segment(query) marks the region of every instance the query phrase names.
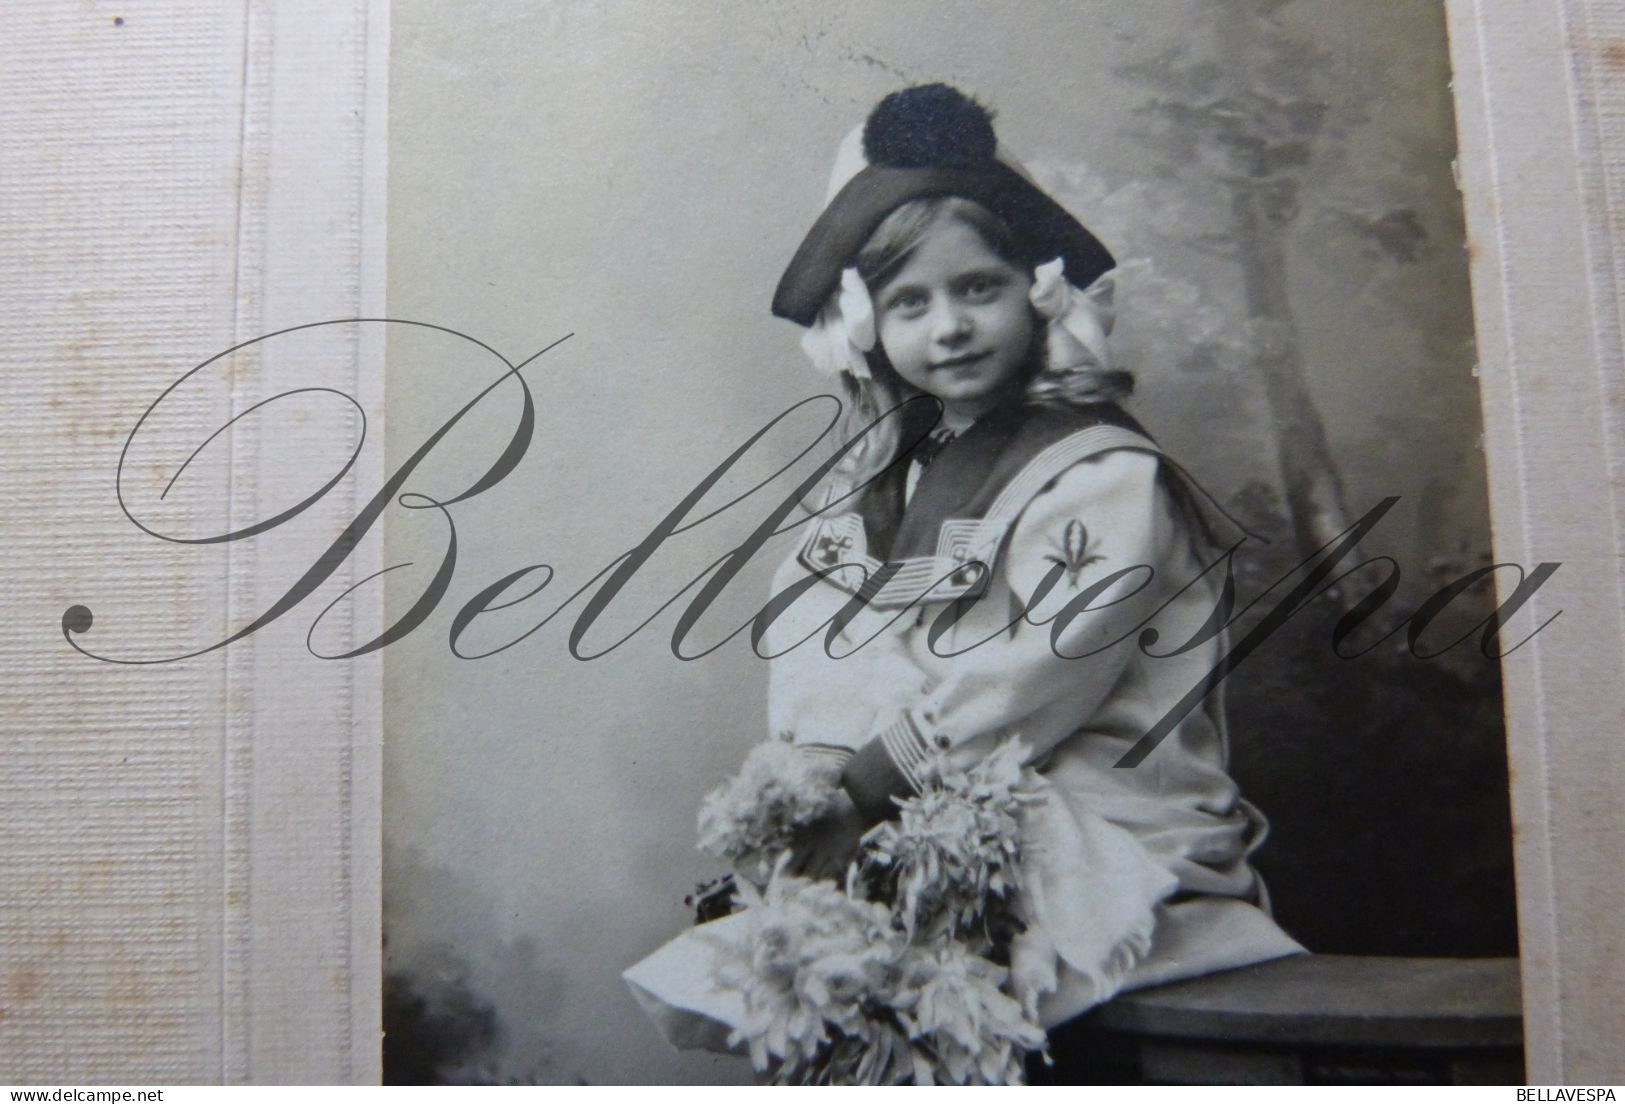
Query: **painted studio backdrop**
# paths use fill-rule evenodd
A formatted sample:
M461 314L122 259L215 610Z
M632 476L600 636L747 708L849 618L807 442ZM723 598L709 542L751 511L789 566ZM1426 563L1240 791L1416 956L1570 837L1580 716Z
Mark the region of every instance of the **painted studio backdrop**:
M946 79L994 108L1005 144L1116 253L1120 266L1115 356L1139 381L1130 409L1233 515L1265 538L1239 561L1245 603L1384 497L1400 497L1361 550L1399 563L1402 584L1376 622L1393 623L1448 581L1491 561L1443 13L1435 3L963 3L445 6L394 4L389 203L389 315L455 328L517 361L570 334L526 368L538 415L527 456L505 481L454 507L458 559L448 598L430 623L386 651L385 864L386 1067L390 1080L561 1082L748 1081L747 1062L671 1051L636 1007L618 974L686 923L685 892L721 871L693 847L697 803L766 732L766 667L741 636L687 662L672 656L672 630L688 598L656 611L751 530L793 484L783 478L666 543L576 643L569 640L589 591L519 644L480 660L458 659L447 645L452 609L501 576L533 564L553 569L547 589L469 630L461 650L477 652L518 637L638 542L731 451L796 401L829 389L800 354L797 328L768 316L772 286L820 206L836 144L883 94L911 83ZM1257 860L1284 928L1315 952L1425 955L1516 953L1499 675L1473 641L1430 660L1411 656L1402 634L1353 661L1332 654L1335 595L1306 607L1228 680L1234 775L1273 825ZM394 332L387 389L392 464L504 372L500 362L450 335ZM492 464L519 420L519 389L508 382L480 403L420 470L412 489L449 498ZM394 507L386 521L393 607L403 611L428 583L448 540L440 511ZM730 586L686 640L689 655L716 645L761 606L784 543L771 544ZM817 432L809 415L779 425L705 500L714 510L788 462ZM1481 589L1455 603L1431 638L1442 644L1485 614ZM1353 576L1343 601L1370 590L1376 575Z

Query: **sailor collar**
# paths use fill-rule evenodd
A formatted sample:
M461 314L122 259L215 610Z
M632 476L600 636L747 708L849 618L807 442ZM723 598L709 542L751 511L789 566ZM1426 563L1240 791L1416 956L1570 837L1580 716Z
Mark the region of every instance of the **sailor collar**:
M1156 445L1132 418L1114 404L1060 408L1024 406L996 411L984 416L953 440L921 473L912 495L904 503L904 490L913 450L901 455L862 490L854 511L815 516L798 554L801 564L828 582L880 609L899 609L915 604L981 597L985 591L1013 527L1030 500L1072 466L1107 451L1129 448L1161 455Z

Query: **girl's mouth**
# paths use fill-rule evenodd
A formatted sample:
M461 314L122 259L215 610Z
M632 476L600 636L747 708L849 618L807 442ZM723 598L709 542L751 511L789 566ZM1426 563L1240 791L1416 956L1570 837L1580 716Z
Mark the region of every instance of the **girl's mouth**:
M986 351L972 354L965 354L937 362L932 367L937 370L959 368L977 363L987 356Z

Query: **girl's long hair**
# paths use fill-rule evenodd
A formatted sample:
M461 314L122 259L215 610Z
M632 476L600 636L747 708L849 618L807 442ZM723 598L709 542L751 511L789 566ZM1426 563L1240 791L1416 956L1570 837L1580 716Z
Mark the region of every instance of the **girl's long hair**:
M901 451L929 432L941 412L939 403L908 400L918 394L900 379L878 340L866 357L871 378L863 380L842 372L844 408L837 430L837 444L855 441L816 496L824 509L860 490L899 458ZM931 228L943 220L956 219L971 228L998 257L1025 272L1036 262L1024 255L1008 225L978 202L950 195L912 199L890 212L856 254L855 268L873 295L902 268ZM1047 322L1035 313L1034 342L1029 354L1030 367L1022 402L1039 407L1074 407L1121 400L1133 391L1132 374L1099 366L1052 366L1047 362Z

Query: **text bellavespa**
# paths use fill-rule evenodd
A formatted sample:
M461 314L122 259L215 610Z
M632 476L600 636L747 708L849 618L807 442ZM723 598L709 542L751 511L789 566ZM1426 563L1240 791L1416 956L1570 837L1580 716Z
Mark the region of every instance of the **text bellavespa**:
M1557 570L1559 562L1542 562L1529 572L1506 562L1478 568L1447 584L1374 642L1350 651L1349 640L1397 592L1401 568L1388 556L1342 567L1399 499L1389 496L1238 611L1232 559L1248 537L1227 547L1178 593L1212 574L1221 581L1214 611L1190 639L1156 652L1160 634L1151 623L1172 598L1127 632L1088 653L1064 654L1059 644L1074 619L1124 601L1150 584L1154 571L1148 564L1124 568L1086 587L1049 618L1030 617L1067 568L1058 562L1010 624L1048 625L1052 650L1062 659L1084 660L1135 637L1135 646L1153 659L1180 655L1237 629L1221 660L1122 757L1117 766L1135 766L1255 650L1311 601L1364 567L1381 567L1385 574L1370 592L1349 607L1332 630L1332 648L1345 660L1361 656L1404 630L1411 654L1433 659L1477 634L1482 655L1493 660L1518 648L1557 617L1559 610L1508 649L1496 639L1503 626ZM119 664L168 663L203 655L249 636L289 613L331 577L393 502L406 509L439 511L448 532L440 562L428 585L395 622L373 639L344 653L320 654L310 644L323 617L362 586L410 564L393 565L347 589L315 616L307 633L307 648L321 659L347 659L376 651L416 630L438 608L456 578L457 534L451 507L492 490L517 468L531 445L536 423L536 403L521 370L567 339L562 338L517 364L466 334L428 323L386 319L349 319L283 329L227 349L188 371L161 393L132 428L121 453L117 483L120 507L132 524L154 538L181 544L216 544L248 539L282 525L313 505L339 484L361 453L366 418L348 462L320 487L292 507L238 529L202 537L180 537L158 532L131 513L123 494L125 459L142 427L166 399L198 372L240 350L326 327L389 326L395 334L430 331L452 336L497 359L506 370L475 395L408 456L284 595L246 626L207 647L154 659L92 653L80 640L95 620L90 607L76 603L60 619L66 642L87 657ZM838 426L843 404L831 394L801 400L767 422L701 480L640 542L615 558L524 632L480 652L465 649L462 638L481 616L531 601L553 581L549 564L521 566L471 594L451 619L447 642L454 656L470 660L493 656L522 642L587 594L568 636L569 653L583 662L611 653L698 585L672 631L670 650L679 661L699 660L746 631L756 656L771 625L802 592L799 584L765 603L757 614L710 647L691 651L684 646L699 620L763 545L841 504L836 501L808 514L802 504L842 459L885 419L902 415L897 407L842 445L770 510L745 541L722 554L623 638L594 652L584 642L597 619L667 540L731 509L810 454ZM408 488L414 473L464 417L510 379L521 400L518 423L486 471L458 493L441 500ZM781 422L821 408L829 414L823 430L787 464L721 508L691 518L710 491ZM1424 649L1421 638L1430 625L1465 591L1503 569L1516 572L1516 583L1493 612L1445 647ZM824 626L823 647L834 658L846 658L832 652L838 637L898 565L887 564ZM944 603L927 635L932 648L964 614L965 602ZM363 411L355 398L330 388L299 388L256 403L231 421L295 394L330 392ZM1237 626L1243 616L1277 590L1276 602L1244 633ZM223 425L204 438L171 479L171 485L200 450L224 431ZM934 582L915 602L927 605ZM863 564L841 564L842 569L865 571Z

